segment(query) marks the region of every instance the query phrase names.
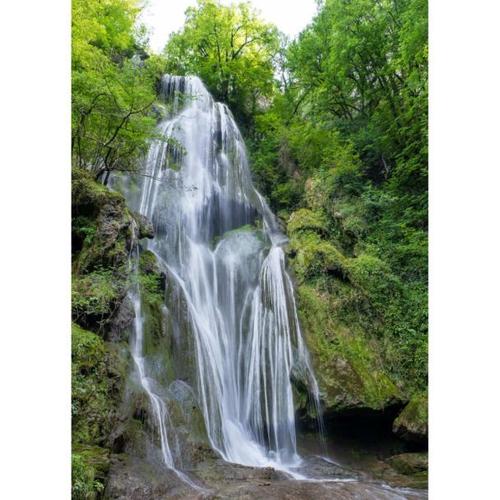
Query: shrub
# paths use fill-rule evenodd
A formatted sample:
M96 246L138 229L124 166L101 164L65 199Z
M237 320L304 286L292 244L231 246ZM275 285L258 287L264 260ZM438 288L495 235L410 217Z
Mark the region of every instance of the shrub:
M122 294L121 287L119 287L111 271L100 268L94 272L81 276L75 276L72 283L72 307L73 319L77 322L91 328L100 330L112 314L120 299Z
M72 454L72 500L92 500L96 498L98 494L102 493L104 489L104 485L99 480L95 479L95 469L89 464L87 462L81 454Z

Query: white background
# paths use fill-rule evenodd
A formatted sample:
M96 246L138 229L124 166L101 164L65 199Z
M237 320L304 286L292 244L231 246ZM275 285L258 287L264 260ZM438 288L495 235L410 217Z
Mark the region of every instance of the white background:
M2 69L0 100L0 218L1 347L0 354L1 405L0 409L1 497L8 499L70 499L70 1L49 2L12 0L3 6L0 22ZM498 1L431 0L430 200L431 270L430 306L431 310L430 456L431 498L438 500L498 499L500 346L498 325L499 295L499 126ZM287 17L309 2L280 2L279 16Z

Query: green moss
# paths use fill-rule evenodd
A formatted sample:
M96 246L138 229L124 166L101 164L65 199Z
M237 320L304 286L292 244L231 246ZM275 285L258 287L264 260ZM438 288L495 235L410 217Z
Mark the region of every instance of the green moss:
M72 233L73 267L75 273L88 273L99 267L107 267L115 269L125 264L128 259L128 253L129 243L132 237L133 216L126 206L125 198L120 193L112 191L94 180L87 172L80 169L74 169L72 184Z
M292 213L288 221L287 229L289 234L293 234L304 231L310 231L322 233L326 232L327 228L325 217L322 213L308 209L302 208Z
M157 259L154 253L148 250L146 250L141 252L139 259L139 268L140 272L144 274L157 273L160 271Z
M143 326L144 339L143 344L144 356L148 358L151 369L155 370L155 377L160 383L167 384L173 379L173 365L171 357L171 340L167 331L167 324L164 312L165 302L165 276L161 270L155 255L149 251L143 251L140 256L138 277L141 295L141 304L144 321Z
M104 334L108 331L113 317L125 295L128 286L129 262L129 251L133 237L134 227L133 218L122 195L111 191L93 179L88 172L74 168L72 188L72 239L73 261L72 306L73 320L88 329Z
M73 439L75 443L90 443L97 444L102 443L109 431L108 413L110 409L109 382L107 378L105 345L102 339L95 334L73 325L72 332L72 423Z
M123 350L119 344L107 344L96 334L73 324L72 329L72 435L74 444L103 445L109 435L113 422L114 413L120 399L121 385L125 377L127 361Z
M387 307L388 300L400 294L400 281L392 274L388 265L377 257L367 254L362 254L357 257L349 260L347 265L348 273L351 282L365 292L376 305L383 305L383 308Z
M115 309L123 294L122 288L117 281L113 272L111 271L99 269L91 273L83 275L75 275L72 282L72 312L74 320L87 326L94 325L99 329L105 324Z
M109 467L109 437L116 421L118 408L122 398L123 386L128 370L128 350L126 345L106 343L96 334L73 324L72 329L72 398L71 402L72 420L72 446L73 450L72 461L72 497L86 500L100 497Z
M426 473L428 469L428 453L402 453L404 454L394 455L386 461L398 472L405 475L409 475L421 473Z
M326 406L331 411L340 411L352 408L360 407L378 410L383 408L400 397L399 390L384 369L378 354L380 347L359 329L349 328L336 321L329 294L320 292L311 286L303 285L298 288L299 313L308 345L313 354L320 386Z
M97 215L100 209L105 204L111 201L124 202L124 197L119 193L110 190L100 183L95 181L91 173L84 169L76 168L72 168L72 199L73 217L80 215Z
M427 438L428 428L428 400L427 393L417 393L412 398L394 422L393 427L394 432L411 441L418 440L424 440Z
M98 479L97 475L98 473L93 465L89 462L87 458L81 454L73 453L72 456L72 500L94 500L100 496L104 490L104 485L102 481Z
M234 235L253 232L256 237L263 242L265 241L265 237L262 228L262 223L260 219L256 219L254 224L246 224L231 230L227 231L222 235L215 236L212 240L211 243L212 248L214 248L223 240Z
M304 281L319 275L330 273L345 274L345 266L346 260L342 253L338 251L336 247L328 241L324 240L317 234L310 231L306 231L290 237L289 252L293 257L293 267L300 281Z
M250 224L246 224L244 225L239 227L231 230L224 233L223 238L224 238L232 234L237 234L243 232L251 232L255 230L256 228L254 225Z

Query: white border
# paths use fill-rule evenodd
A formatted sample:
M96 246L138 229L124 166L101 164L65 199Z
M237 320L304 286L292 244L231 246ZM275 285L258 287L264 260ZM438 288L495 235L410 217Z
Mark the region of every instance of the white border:
M0 421L1 476L0 497L8 499L69 499L70 492L70 210L70 1L50 2L11 0L2 4L0 33L2 46L0 104L1 156L0 198L1 232L0 259L1 302L2 306L0 378L2 383Z
M498 411L500 354L498 325L499 241L499 171L498 122L500 114L499 103L499 3L492 1L432 0L430 14L430 117L430 199L431 203L430 236L431 247L430 260L430 332L431 374L430 393L430 498L461 500L498 498L499 415Z
M10 499L47 498L54 500L70 498L70 348L69 325L70 275L70 164L69 160L70 62L70 2L11 1L2 8L0 34L3 51L0 100L1 153L0 204L1 224L0 267L2 315L0 377L2 384L2 405L0 416L2 471L1 497ZM431 413L431 499L495 498L498 494L499 415L498 410L500 353L498 324L499 242L499 91L499 4L494 1L431 0L431 126L430 130L431 166L431 256L431 378L430 391Z

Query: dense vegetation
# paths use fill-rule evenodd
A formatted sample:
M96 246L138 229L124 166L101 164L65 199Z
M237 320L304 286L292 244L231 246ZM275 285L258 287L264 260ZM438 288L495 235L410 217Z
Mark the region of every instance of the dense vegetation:
M199 74L214 95L229 104L246 132L255 180L288 227L291 242L290 257L299 282L319 300L327 299L332 331L322 332L329 341L338 336L338 330L348 328L356 342L363 336L372 346L393 380L407 395L426 388L427 376L427 0L325 0L311 24L290 44L245 4L225 8L213 0L200 0L197 7L188 9L185 28L172 36L164 51L169 70L181 74Z
M252 145L255 173L275 208L290 222L289 231L298 253L307 251L312 262L298 279L313 286L319 295L327 293L342 303L331 311L340 322L352 329L358 325L368 338L378 338L383 360L394 380L407 391L426 389L427 380L427 21L425 0L389 1L358 0L354 1L330 0L325 2L313 22L288 49L286 85L268 110L258 117ZM327 244L336 250L336 272L327 276L328 264L320 265Z
M121 340L114 330L127 287L127 256L135 214L128 212L123 198L94 181L106 182L110 171L137 171L157 122L155 103L158 79L165 72L199 75L216 98L229 104L246 137L255 182L283 223L290 240L288 258L296 280L300 315L327 407L338 412L353 407L384 409L391 401L412 402L407 413L419 414L419 428L426 428L427 349L427 0L326 0L319 2L317 15L297 39L290 42L246 3L225 7L216 0L201 0L187 11L185 27L172 35L162 55L149 54L146 31L137 22L140 9L134 0L73 0L72 32L73 296L73 497L91 499L102 492L109 451L109 435L121 389L117 381L123 362L116 353ZM401 434L412 429L400 419Z
M279 47L279 36L275 27L260 20L249 4L243 3L228 7L212 0L199 0L197 7L187 8L185 25L182 30L172 35L165 49L168 72L175 74L196 74L203 80L217 100L227 103L242 125L251 124L260 104L265 100L272 98L275 85L273 61Z
M122 397L126 348L113 333L113 323L120 320L120 307L127 289L127 262L131 232L132 215L127 211L124 198L97 183L95 179L106 182L108 174L114 170L126 171L137 170L140 156L146 151L148 139L153 136L156 122L151 108L156 98L156 83L163 71L162 58L146 55L143 29L136 27L140 10L134 0L72 0L72 223L72 315L74 323L72 335L72 499L94 499L102 493L109 464L111 430L116 422L116 412Z
M147 55L143 28L137 27L137 20L140 10L135 0L73 0L72 7L72 159L74 165L91 170L97 179L113 170L128 171L136 169L140 158L145 151L148 138L154 134L155 120L150 110L156 98L156 82L165 69L161 57Z

